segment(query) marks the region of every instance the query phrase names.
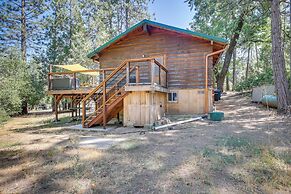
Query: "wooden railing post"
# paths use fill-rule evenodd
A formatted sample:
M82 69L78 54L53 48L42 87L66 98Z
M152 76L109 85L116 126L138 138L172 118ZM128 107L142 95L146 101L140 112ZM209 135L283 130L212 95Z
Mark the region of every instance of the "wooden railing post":
M106 79L106 70L103 70L103 80L102 81Z
M73 74L74 80L74 88L76 91L77 86L76 79L76 73Z
M127 62L126 69L126 84L128 85L130 81L130 64L131 63Z
M159 85L161 85L161 67L159 65Z
M165 80L166 78L166 84L165 84L167 88L168 86L168 72L166 71L165 70L166 76Z
M153 87L155 80L154 81L155 68L155 63L153 58L151 61L151 84Z
M139 67L140 66L136 66L136 85L138 85L140 81Z

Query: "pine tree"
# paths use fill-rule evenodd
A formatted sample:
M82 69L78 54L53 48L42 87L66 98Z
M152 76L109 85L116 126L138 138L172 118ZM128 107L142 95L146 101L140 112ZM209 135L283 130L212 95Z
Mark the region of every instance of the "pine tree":
M42 42L45 38L41 37L43 30L41 22L42 16L46 9L46 2L43 0L4 0L0 5L1 12L0 17L1 18L0 23L1 26L0 31L1 40L0 38L0 50L5 53L10 54L12 48L15 48L21 50L21 58L23 62L23 65L27 66L27 53L28 51L32 54L35 53L41 49ZM28 114L28 103L27 105L28 97L27 92L22 94L22 114Z
M288 87L288 83L286 75L285 62L284 54L282 46L281 22L280 15L280 1L278 0L271 0L271 9L272 39L272 60L273 68L275 83L276 90L278 102L278 109L277 109L279 113L287 113L288 109L288 98L289 94Z
M50 11L52 14L48 16L47 38L49 36L49 42L47 52L48 59L47 63L52 64L80 63L89 66L92 64L92 60L87 59L86 54L94 48L102 44L125 30L129 26L145 18L150 18L147 10L148 2L147 0L138 0L134 1L124 0L111 0L107 1L91 0L84 1L72 0L68 1L68 2L60 0L53 0L50 4Z
M21 50L22 56L22 61L27 61L27 53L28 51L30 56L34 53L39 53L40 50L44 50L42 48L44 38L42 37L44 31L42 23L43 15L47 9L47 5L45 0L5 0L0 3L0 19L1 17L0 24L1 25L0 32L0 51L5 52L13 47Z

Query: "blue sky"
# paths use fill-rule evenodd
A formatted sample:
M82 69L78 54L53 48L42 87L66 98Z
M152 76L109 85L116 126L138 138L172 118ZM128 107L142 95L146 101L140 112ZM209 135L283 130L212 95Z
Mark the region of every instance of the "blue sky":
M191 21L193 17L194 13L194 11L190 11L190 9L184 1L185 0L154 0L154 3L149 2L149 10L151 14L155 13L155 21L177 27L186 29Z

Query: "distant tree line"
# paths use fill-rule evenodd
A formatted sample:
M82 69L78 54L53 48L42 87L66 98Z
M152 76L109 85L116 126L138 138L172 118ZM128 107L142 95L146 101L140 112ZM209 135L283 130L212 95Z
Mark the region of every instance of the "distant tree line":
M8 115L19 114L17 113L27 114L28 110L28 106L33 106L44 100L47 80L48 64L56 65L61 64L80 63L86 66L93 65L86 55L91 49L98 46L126 29L138 21L150 17L148 10L148 0L57 0L5 0L0 2L0 74L1 78L0 83L0 121Z

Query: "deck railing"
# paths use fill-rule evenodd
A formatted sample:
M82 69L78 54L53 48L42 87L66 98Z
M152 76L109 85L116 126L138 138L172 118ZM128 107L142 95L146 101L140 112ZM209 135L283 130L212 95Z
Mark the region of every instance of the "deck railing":
M107 72L112 72L115 68L98 69L86 70L71 71L57 72L52 72L52 66L50 66L50 70L48 74L48 91L53 90L52 85L52 80L56 78L56 76L61 77L67 77L73 80L73 86L71 89L77 90L77 79L81 76L78 74L86 73L99 72L100 75L99 78L102 77L103 77L104 80L104 76L105 78ZM98 82L96 83L91 83L92 87L96 87L99 83Z

